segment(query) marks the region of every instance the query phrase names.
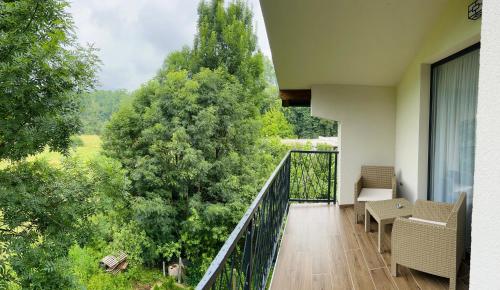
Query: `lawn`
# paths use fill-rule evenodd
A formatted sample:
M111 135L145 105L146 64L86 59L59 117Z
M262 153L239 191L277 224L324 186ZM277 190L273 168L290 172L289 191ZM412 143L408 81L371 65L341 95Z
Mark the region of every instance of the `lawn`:
M78 135L73 138L78 141L74 143L77 144L70 149L68 154L71 156L75 156L85 161L91 159L96 156L100 152L101 146L101 141L100 136L96 135ZM44 151L36 155L30 156L27 159L31 161L43 159L47 160L50 164L55 166L59 166L64 156L61 153L52 151L47 147ZM7 160L2 160L0 163L0 169L8 166L12 163Z
M83 145L81 146L76 147L71 154L76 154L76 156L80 157L87 160L90 159L95 156L100 152L101 146L101 140L100 136L96 135L79 135L81 136L77 136L82 140ZM61 158L60 154L58 158Z

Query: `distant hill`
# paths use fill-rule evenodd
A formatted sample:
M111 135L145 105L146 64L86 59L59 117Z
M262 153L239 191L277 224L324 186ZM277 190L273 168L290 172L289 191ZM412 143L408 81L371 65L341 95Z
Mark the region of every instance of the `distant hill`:
M87 134L91 135L94 134L99 135L103 132L105 125L113 113L117 111L122 103L127 101L131 98L129 93L125 90L99 90L85 94L82 99L82 111L80 116L82 123L82 134Z

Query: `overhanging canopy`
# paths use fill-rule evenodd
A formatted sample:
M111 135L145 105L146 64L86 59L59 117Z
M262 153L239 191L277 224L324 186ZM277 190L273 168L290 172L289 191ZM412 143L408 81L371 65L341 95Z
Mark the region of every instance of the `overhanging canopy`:
M395 86L419 49L424 37L438 19L448 0L276 0L260 0L280 90L303 89L310 89L313 84L346 84L388 86ZM463 17L467 17L465 10Z

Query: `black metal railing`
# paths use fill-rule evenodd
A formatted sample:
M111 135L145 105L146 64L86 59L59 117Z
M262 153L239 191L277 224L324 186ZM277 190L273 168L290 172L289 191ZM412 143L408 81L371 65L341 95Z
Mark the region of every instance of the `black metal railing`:
M337 151L315 151L293 150L287 153L265 184L242 218L224 244L196 288L200 290L213 289L225 289L229 290L242 289L265 289L268 278L274 262L284 222L290 201L309 202L335 202Z
M289 200L297 202L335 202L336 198L335 194L337 185L336 178L332 178L332 174L336 174L337 159L338 153L335 151L317 151L291 150L291 166L290 193Z

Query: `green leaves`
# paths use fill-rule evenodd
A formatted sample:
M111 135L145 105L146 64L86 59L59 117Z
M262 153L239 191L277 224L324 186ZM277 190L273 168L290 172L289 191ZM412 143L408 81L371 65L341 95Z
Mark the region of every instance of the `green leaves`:
M294 134L298 136L298 138L308 139L311 138L313 139L319 136L337 136L337 122L319 118L317 117L311 116L310 108L298 107L290 107L288 108L283 108L284 115L290 123L294 125Z
M262 121L263 125L261 130L261 134L265 137L269 137L294 138L294 128L288 121L282 111L280 107L275 106L265 113L262 117Z
M222 1L200 2L198 28L193 48L185 48L168 56L156 78L145 84L134 93L134 98L130 106L125 106L113 116L105 132L104 141L105 154L118 159L128 171L127 175L130 179L132 200L131 215L133 220L152 242L152 248L143 247L142 257L148 262L166 259L177 253L189 259L194 265L190 275L193 280L200 275L240 217L265 177L260 167L267 169L267 165L258 164L257 144L260 134L260 123L259 116L264 98L263 57L257 51L250 9L242 2L232 2L226 7Z
M45 162L36 161L32 163L23 162L0 171L0 208L4 218L1 222L2 234L0 238L0 243L6 243L8 247L7 259L17 275L20 285L24 288L36 288L51 289L70 288L73 282L70 276L64 274L67 264L66 256L68 248L75 242L84 242L88 237L88 224L86 220L94 211L92 200L90 182L85 171L70 161L66 163L64 174L61 170L51 167Z
M69 147L69 137L78 131L80 123L78 118L79 110L79 93L85 91L93 86L95 79L95 73L98 62L92 47L85 48L78 45L74 37L72 19L65 9L68 1L58 0L39 1L35 0L0 2L0 65L0 113L3 117L0 121L0 158L18 160L41 151L47 144L54 150L63 152Z

